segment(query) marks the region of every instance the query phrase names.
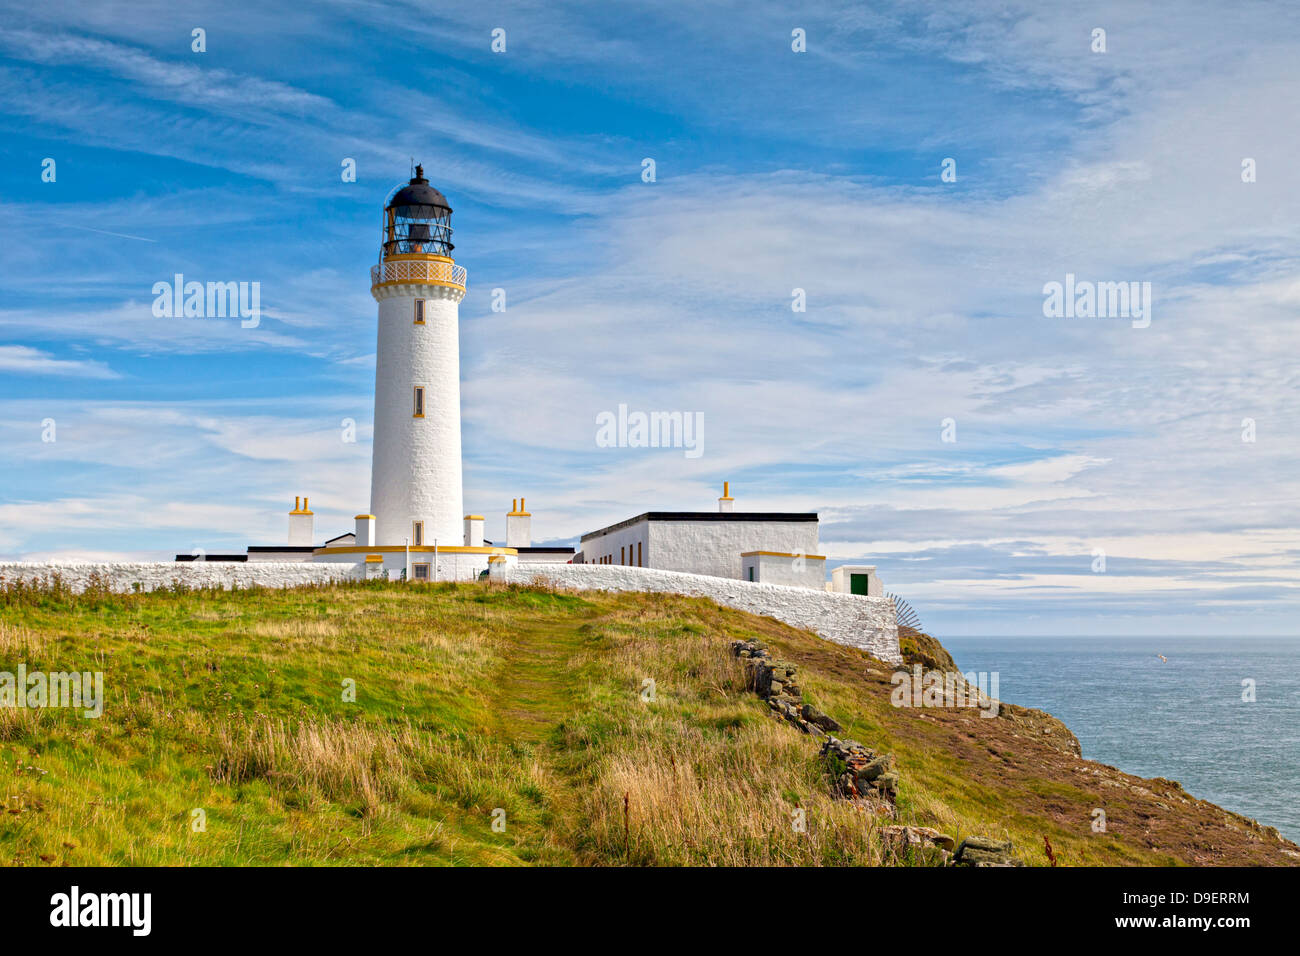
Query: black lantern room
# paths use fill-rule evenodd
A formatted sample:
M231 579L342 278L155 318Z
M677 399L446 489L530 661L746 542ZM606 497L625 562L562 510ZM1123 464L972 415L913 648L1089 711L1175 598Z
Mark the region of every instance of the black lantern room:
M421 254L451 257L454 247L451 241L452 228L450 224L451 209L445 197L424 178L422 165L417 165L414 177L393 195L385 208L385 226L383 252L385 258L401 254Z

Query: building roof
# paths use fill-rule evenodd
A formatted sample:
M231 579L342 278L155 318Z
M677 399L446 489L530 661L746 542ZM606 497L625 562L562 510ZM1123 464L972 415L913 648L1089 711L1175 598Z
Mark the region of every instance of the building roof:
M519 553L560 553L573 554L577 551L572 547L545 547L539 546L537 547L517 547L515 550Z
M215 562L247 562L247 554L207 554L200 560ZM192 554L177 554L175 558L176 562L187 561L196 561L201 559Z
M290 552L300 552L307 553L314 552L320 546L310 545L304 546L282 545L274 546L248 546L247 551L251 553Z
M706 521L729 522L818 522L817 512L802 513L732 512L656 512L647 512L581 536L581 540L585 541L645 521Z

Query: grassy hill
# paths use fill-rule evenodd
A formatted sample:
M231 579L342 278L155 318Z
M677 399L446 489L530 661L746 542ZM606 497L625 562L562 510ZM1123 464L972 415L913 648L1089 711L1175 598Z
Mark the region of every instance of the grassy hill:
M770 716L727 647L735 639L756 639L799 668L805 699L842 722L844 735L896 755L902 778L895 822L935 826L959 839L971 833L1011 839L1027 864L1046 865L1045 836L1062 864L1296 863L1296 847L1250 821L1188 796L1174 782L1143 780L1076 758L1071 734L1048 716L1014 707L992 720L970 711L894 709L889 703L889 666L783 625L693 599L643 594L570 594L482 585L405 586L378 582L285 591L189 592L118 595L15 588L0 589L0 670L104 671L106 702L102 719L88 720L68 711L0 708L0 862L23 865L438 864L875 864L883 861L876 822L832 793L813 740ZM947 652L925 639L910 652L927 661ZM1107 833L1090 831L1094 807L1107 810ZM790 825L795 807L807 811L806 834ZM206 814L206 831L190 827L196 808ZM645 679L654 680L654 701L642 700ZM355 681L355 703L343 699L346 681Z

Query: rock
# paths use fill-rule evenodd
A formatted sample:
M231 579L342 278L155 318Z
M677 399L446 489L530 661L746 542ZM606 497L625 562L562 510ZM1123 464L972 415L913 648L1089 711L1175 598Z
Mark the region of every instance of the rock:
M804 704L801 711L803 718L811 723L828 732L834 732L842 729L841 725L832 718L807 704Z
M983 837L975 836L964 839L958 847L951 864L957 866L993 866L998 867L1023 866L1023 862L1012 855L1013 846L1011 841L998 841Z
M926 864L943 866L947 864L955 845L954 839L932 828L915 826L895 825L882 827L878 829L887 852L901 861L910 856L914 861Z
M870 761L857 772L857 776L867 782L871 782L892 770L894 765L894 757L890 754L886 754Z
M1012 841L998 841L990 838L978 836L969 836L962 841L962 846L988 852L1011 852L1013 848Z
M874 783L877 789L891 797L896 795L899 782L899 774L890 772L882 774Z

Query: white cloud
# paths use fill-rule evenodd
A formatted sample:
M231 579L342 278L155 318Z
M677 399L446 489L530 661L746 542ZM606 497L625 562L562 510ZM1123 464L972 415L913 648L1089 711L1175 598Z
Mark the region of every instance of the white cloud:
M103 379L115 379L121 377L105 364L94 360L78 360L58 359L45 352L25 346L0 346L0 371L25 375L46 375L60 377L64 376Z

